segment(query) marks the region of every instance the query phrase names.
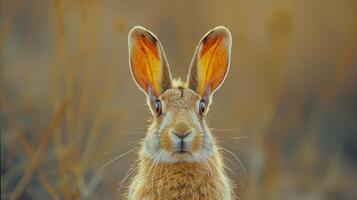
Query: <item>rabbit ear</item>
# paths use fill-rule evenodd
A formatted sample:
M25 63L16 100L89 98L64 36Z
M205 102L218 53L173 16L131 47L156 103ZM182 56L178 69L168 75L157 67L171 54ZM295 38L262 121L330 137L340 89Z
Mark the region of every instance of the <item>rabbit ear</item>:
M220 26L209 31L201 40L197 47L193 58L191 64L187 80L188 87L195 91L203 97L208 97L216 91L220 87L224 80L228 72L230 62L231 42L231 35L228 29L224 27Z
M156 97L160 96L163 92L171 87L171 77L168 64L162 47L160 42L153 33L142 27L136 26L130 31L128 36L129 50L129 60L132 74L133 78L139 87L141 89L147 94L151 97Z

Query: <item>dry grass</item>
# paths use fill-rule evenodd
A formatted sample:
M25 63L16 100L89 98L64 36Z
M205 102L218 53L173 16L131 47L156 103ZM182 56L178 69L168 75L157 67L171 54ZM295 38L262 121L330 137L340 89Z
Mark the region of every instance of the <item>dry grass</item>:
M236 192L241 199L357 199L357 190L353 186L357 185L356 127L357 45L356 4L352 1L264 1L194 1L157 2L103 1L36 0L31 2L19 0L3 0L1 4L1 91L0 95L1 117L1 199L120 199L131 176L126 178L123 186L118 191L118 185L126 176L135 160L135 148L145 132L146 120L149 115L144 105L144 97L131 80L127 57L127 32L132 26L140 24L157 33L166 51L174 76L185 77L194 48L202 35L209 29L217 25L226 25L232 32L234 41L231 71L221 91L217 93L209 119L214 132L222 146L239 157L248 173L244 175L244 170L231 153L225 153L225 161L230 169L228 173L237 185ZM108 161L123 156L107 165Z

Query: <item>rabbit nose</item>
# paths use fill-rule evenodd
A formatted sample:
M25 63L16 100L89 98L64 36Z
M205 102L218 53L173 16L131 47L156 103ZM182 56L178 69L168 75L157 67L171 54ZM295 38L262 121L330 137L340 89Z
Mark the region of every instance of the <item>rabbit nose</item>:
M178 137L182 139L189 135L192 131L191 132L191 127L185 122L180 122L176 124L175 125L172 130L172 133Z
M189 131L185 133L177 133L179 132L172 131L173 134L182 139L183 139L191 133L191 131Z

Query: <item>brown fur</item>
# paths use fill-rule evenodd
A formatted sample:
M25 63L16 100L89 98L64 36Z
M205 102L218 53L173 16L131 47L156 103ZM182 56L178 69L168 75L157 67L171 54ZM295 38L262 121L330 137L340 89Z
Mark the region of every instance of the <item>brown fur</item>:
M223 167L218 155L210 160L203 163L175 163L171 164L165 163L154 163L146 158L140 153L139 171L135 176L132 182L129 193L129 199L136 200L136 199L149 200L221 200L228 199L230 195L229 192L230 187L229 182L222 173L223 171Z

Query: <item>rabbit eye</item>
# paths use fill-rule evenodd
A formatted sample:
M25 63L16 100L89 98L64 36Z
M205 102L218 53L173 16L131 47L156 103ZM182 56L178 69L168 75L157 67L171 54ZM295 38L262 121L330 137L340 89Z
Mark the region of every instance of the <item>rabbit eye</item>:
M199 105L199 114L202 115L204 114L206 108L204 100L200 100Z
M155 103L155 110L157 114L157 116L161 115L162 113L162 104L160 100L157 100Z

